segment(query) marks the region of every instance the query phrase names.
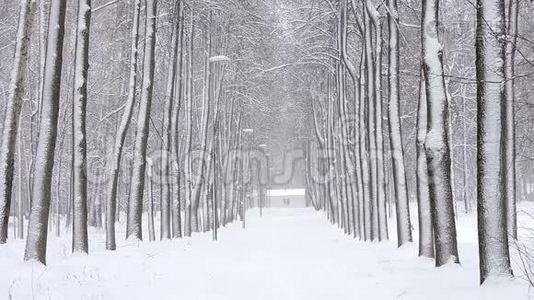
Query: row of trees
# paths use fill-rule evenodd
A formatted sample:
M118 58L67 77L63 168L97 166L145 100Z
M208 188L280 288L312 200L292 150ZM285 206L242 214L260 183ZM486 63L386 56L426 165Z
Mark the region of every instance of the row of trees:
M516 45L529 39L528 33L517 35L523 23L518 1L486 0L462 10L445 8L467 6L462 0L434 1L356 1L352 0L234 1L182 0L78 1L76 6L64 0L21 0L18 8L8 2L0 20L18 20L17 26L0 32L5 49L13 50L0 63L13 62L8 80L0 70L2 82L11 81L4 118L0 170L0 243L6 242L9 228L21 239L28 228L26 259L45 261L47 233L53 228L59 236L64 223L73 232L73 251L88 252L90 239L87 226L106 227L106 249L116 250L118 225L126 220L127 237L138 241L147 233L150 240L176 238L211 229L216 237L218 227L245 215L249 163L242 159L245 147L266 142L272 156L307 142L304 178L291 178L292 183L306 182L315 208L326 210L329 219L362 241L387 240L391 234L386 217L396 214L398 246L412 242L412 226L419 226L419 255L436 258L436 265L459 261L456 240L455 214L460 213L456 203L463 203L465 212L471 212L475 198L479 206L482 281L490 274L510 273L507 239L517 237L515 195L527 196L529 176L518 176L519 189L515 190L515 161L522 175L533 169L526 154L531 148L528 75L516 75L515 65L526 74L530 65ZM410 198L418 202L418 225L411 223ZM515 62L515 54L521 54L521 62ZM471 20L477 14L476 30Z
M327 93L312 92L311 99L318 147L314 151L315 170L327 180L319 184L309 179L308 184L317 207L326 210L329 219L343 228L345 232L363 240L378 241L388 239L387 216L387 186L391 186L389 206L394 206L397 223L397 238L399 246L412 241L403 137L401 130L400 91L402 82L399 65L400 21L397 1L391 0L387 2L339 0L327 2L315 17L328 25L325 35L332 43L332 57L322 60L326 67L319 71L323 79L317 88ZM482 283L491 275L512 275L509 254L509 239L517 238L515 171L514 56L516 52L518 7L517 1L488 0L477 2L476 51L476 80L478 109L477 156L477 202L480 255L480 274ZM421 64L416 139L416 195L418 207L419 255L434 258L437 266L459 262L456 236L454 182L451 160L451 144L450 97L443 59L443 31L441 27L440 0L424 0L422 4L420 19ZM382 40L387 40L387 54L383 52ZM356 43L353 51L347 50L347 43ZM387 124L383 124L385 107L387 111ZM387 74L387 83L383 83L382 74ZM387 71L382 62L387 56Z
M375 5L369 1L359 4L355 2L342 1L331 7L336 17L336 23L331 26L337 34L334 47L338 54L334 67L325 74L325 86L328 91L325 100L313 99L314 117L317 138L319 145L320 156L328 158L320 162L318 168L325 173L328 184L321 187L316 196L328 212L331 220L340 224L346 231L367 240L383 240L389 238L386 219L386 177L383 127L382 88L382 36L384 16L380 15ZM399 102L399 81L394 70L398 68L398 54L397 29L394 25L389 29L392 33L390 41L396 48L392 47L390 56L392 72L388 80L391 99L389 103L390 141L393 155L395 191L392 196L397 204L399 245L412 241L406 180L404 169L403 148L400 127ZM357 54L360 58L358 70L347 52L347 44L349 39L347 27L349 18L354 20L360 37L361 46Z
M25 214L29 220L25 259L46 262L47 235L53 223L59 235L62 220L72 227L73 251L87 253L89 249L88 225L103 226L102 215L105 210L106 246L108 250L116 250L117 218L126 211L126 239L143 240L143 213L146 211L149 239L155 240L155 211L160 211L160 239L182 238L196 232L212 230L217 239L217 228L244 216L247 193L248 167L244 162L244 125L250 122L250 116L245 114L245 107L254 87L247 78L254 65L252 59L254 42L240 38L258 17L250 3L236 2L136 0L127 5L114 1L92 5L91 0L81 0L73 7L64 0L39 1L39 33L45 35L46 49L40 90L32 95L28 86L27 72L31 63L28 49L42 40L31 38L36 9L35 2L22 0L20 6L15 55L2 143L2 192L0 196L0 243L7 242L10 215L21 225L17 227L19 237L23 237ZM105 40L94 33L101 25L94 17L116 7L117 13L130 28L130 40L120 46L124 58L109 71L125 83L118 86L121 92L114 95L115 108L107 112L100 109L102 94L96 93L94 83L107 84L107 70L95 67L91 62L101 57L97 47ZM15 173L22 187L22 172L15 170L15 155L24 156L24 152L15 149L18 140L21 146L22 106L26 97L37 97L38 117L30 119L29 127L38 130L38 138L30 139L31 157L36 163L29 168L29 194L21 187L18 191L18 212L11 214ZM61 180L65 176L70 180L69 197L62 199ZM92 166L90 160L96 160L87 149L97 146L97 167ZM63 73L70 62L74 65L73 76ZM76 23L76 32L66 32L68 22ZM71 127L71 148L63 139ZM121 194L127 196L126 207L119 208ZM131 156L131 171L128 162L124 156ZM75 44L67 43L71 33ZM24 210L24 194L29 202ZM106 153L103 164L98 156ZM128 30L117 28L125 36ZM121 178L131 178L125 185ZM64 155L70 159L62 165ZM90 120L96 116L97 125ZM55 209L57 223L52 217ZM97 130L88 130L92 124ZM89 133L93 139L88 143ZM75 11L75 17L68 18Z

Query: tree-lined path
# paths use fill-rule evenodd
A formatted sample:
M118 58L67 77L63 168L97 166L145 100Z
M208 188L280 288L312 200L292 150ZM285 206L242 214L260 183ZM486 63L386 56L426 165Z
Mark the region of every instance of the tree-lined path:
M375 0L0 0L0 269L14 272L0 272L0 296L15 298L182 298L348 299L524 297L526 281L534 286L534 218L528 203L534 199L534 119L532 2L513 0ZM270 205L272 191L281 191L279 204ZM298 189L299 196L283 194Z
M266 209L261 219L257 210L249 210L247 228L243 230L239 221L220 231L220 241L212 241L210 234L199 234L187 239L159 243L119 244L116 253L103 251L104 237L103 232L91 232L98 239L93 244L92 255L88 257L68 255L69 241L64 239L50 241L54 255L50 256L48 269L36 266L31 274L28 270L31 266L6 260L10 255L4 251L0 252L0 264L6 265L8 270L17 270L0 283L0 290L9 290L14 299L25 299L34 296L38 299L202 299L308 300L313 299L527 299L528 288L526 283L506 281L479 288L477 278L471 275L477 270L476 246L472 239L476 232L473 216L458 220L465 230L459 236L461 253L465 263L461 266L450 266L435 270L432 260L414 257L417 250L414 244L397 250L395 241L380 244L357 242L326 221L323 214L312 209ZM14 252L19 251L23 244L19 243L8 249Z

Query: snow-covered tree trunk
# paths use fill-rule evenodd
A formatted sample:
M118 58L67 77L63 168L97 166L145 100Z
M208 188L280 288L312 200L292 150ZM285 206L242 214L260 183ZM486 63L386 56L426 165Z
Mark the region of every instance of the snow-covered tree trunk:
M212 236L213 240L217 240L218 228L218 219L217 188L217 184L218 180L216 176L218 175L217 169L216 150L212 148L211 155L211 159L213 163L211 174L212 181L210 185L210 190L209 194L211 194L212 210ZM215 123L213 131L215 135L217 130L217 125ZM217 122L217 119L214 120Z
M154 210L153 187L153 163L151 159L147 157L146 161L147 165L147 183L148 201L147 205L148 209L147 208L148 220L148 227L149 241L155 241L155 233L154 214Z
M388 76L389 86L389 119L390 139L393 170L393 182L395 194L394 197L396 206L398 245L401 246L408 242L412 242L412 237L408 193L407 188L403 146L401 129L400 110L399 54L399 21L397 0L388 0L387 4L388 10L389 50L389 72Z
M98 228L102 227L101 197L103 196L102 189L102 180L103 174L101 174L101 170L98 170L95 177L97 182L93 190L91 199L93 200L88 202L88 208L89 212L88 221L88 225Z
M33 180L32 203L29 220L29 225L24 258L26 261L33 260L46 264L46 252L49 212L51 197L51 184L56 141L61 77L62 59L66 4L66 0L52 0L50 7L49 29L47 40L47 53L43 90L41 120L36 156L35 175Z
M47 45L46 41L47 35L47 25L48 19L47 17L48 9L46 6L47 0L36 0L39 1L38 16L38 20L39 28L38 32L39 38L39 72L40 76L39 83L39 92L37 101L36 105L37 117L37 127L39 127L40 121L39 117L42 107L42 98L44 79L43 81L44 76L46 57L46 49ZM32 167L30 167L30 171L34 171ZM34 149L32 146L32 156ZM31 143L33 143L33 139L31 139ZM32 115L32 122L34 121ZM33 133L33 129L31 132Z
M42 109L42 101L44 84L46 55L46 49L47 45L46 41L47 37L47 27L49 10L47 6L47 0L39 0L38 11L38 22L39 26L38 31L39 55L39 75L40 73L38 96L36 100L35 108L32 108L31 124L36 124L36 126L30 126L30 137L29 137L31 149L30 165L28 169L27 179L29 200L28 202L31 207L32 199L32 184L35 168L35 164L36 138L34 127L38 130L41 121L40 117Z
M357 195L357 202L356 209L358 224L357 223L358 231L357 236L360 240L364 238L364 233L363 235L364 228L363 224L365 211L363 211L364 199L364 183L362 175L362 154L360 144L360 122L357 120L355 120L354 136L355 146L354 148L355 172ZM360 104L360 94L354 96L355 103L355 107L354 112L355 116L359 116L358 115ZM358 93L360 89L359 82L359 78L355 78L354 81L355 82L354 87L355 92Z
M8 236L8 226L12 197L12 189L14 174L14 158L20 114L25 93L25 83L27 74L28 54L33 12L33 0L20 0L20 9L14 57L9 88L9 97L7 103L4 121L0 152L0 244L5 243Z
M210 164L208 177L211 177L211 181L208 187L208 196L211 200L211 221L210 225L212 232L213 240L217 240L217 229L219 225L218 212L218 206L217 202L218 198L218 172L219 160L216 154L220 147L220 139L217 138L220 124L220 100L221 90L223 86L224 71L221 71L220 78L215 99L214 115L212 128L211 130L212 140L209 153L210 157Z
M467 114L467 101L466 97L463 97L462 102L462 114L464 118L464 121L462 125L463 144L462 147L462 160L465 164L467 161L467 123L465 119ZM472 210L472 204L468 192L468 180L467 182L468 174L468 168L464 168L462 173L463 189L463 199L464 203L465 213L470 213Z
M364 14L365 30L365 44L366 62L365 67L366 71L367 105L367 130L368 148L370 160L370 192L371 196L370 203L371 225L370 240L374 240L378 238L379 225L378 220L378 207L376 190L378 181L377 175L378 169L377 161L376 118L376 99L375 78L374 40L374 22L377 17L370 1L366 0L365 5L366 14Z
M17 222L16 226L18 227L18 233L19 231L18 238L23 240L25 235L24 232L24 215L25 217L24 208L24 203L23 182L23 178L22 173L24 160L23 159L23 140L18 138L18 163L19 185L19 196L17 206ZM59 209L59 203L58 205L58 211Z
M172 170L168 167L173 160L174 149L172 149L171 141L174 141L173 137L175 135L174 126L176 121L173 115L176 104L174 104L176 95L175 91L177 68L180 34L180 21L179 16L181 8L181 2L178 2L176 10L173 14L173 20L171 44L171 58L168 65L167 82L165 97L165 102L163 116L163 124L160 175L161 198L160 239L171 239L171 183L172 185L171 174Z
M334 79L333 78L329 80L329 89L327 101L328 101L327 118L327 142L328 172L329 189L331 201L332 219L333 223L339 222L339 196L337 191L339 186L336 184L335 167L336 151L334 131L335 130L334 119L334 91L333 83Z
M209 21L206 26L205 39L205 48L204 76L203 99L201 125L201 154L198 173L193 191L192 208L192 227L193 231L199 231L198 216L198 209L200 204L202 191L204 187L204 175L206 168L206 160L210 158L206 156L208 145L208 133L210 109L211 106L210 101L211 90L210 59L212 50L211 45L211 12L209 12Z
M143 196L145 181L146 158L147 146L149 131L149 124L154 81L156 32L156 18L157 0L147 0L146 13L146 23L143 79L135 142L132 175L132 179L130 188L127 223L127 238L131 239L142 240L142 224Z
M376 115L377 157L377 163L378 167L377 176L378 177L376 193L378 208L378 215L379 227L378 238L380 241L389 239L386 208L386 177L384 157L383 113L382 96L382 26L381 19L379 16L376 21L376 47L375 51L376 65L375 79L376 99Z
M219 138L222 144L220 148L220 153L221 157L224 156L224 161L221 168L222 178L223 181L221 185L222 205L221 203L222 214L221 218L222 226L225 226L230 220L231 213L229 212L230 206L229 204L233 187L232 184L233 180L232 175L232 155L237 145L234 143L237 141L236 134L236 130L234 127L235 118L234 117L236 97L235 96L235 89L233 89L229 107L229 115L227 115L226 124L226 128L219 131ZM235 77L234 82L235 84Z
M353 122L353 130L346 129L347 141L347 148L349 164L348 169L348 175L350 180L351 190L352 215L353 221L353 236L356 238L362 238L361 234L363 229L361 225L362 221L362 211L361 207L363 204L363 183L361 175L361 165L360 150L358 144L359 134L358 123L356 119L357 106L359 102L359 88L357 83L359 79L355 69L351 70L347 65L347 69L351 75L355 94L353 98L355 104L354 110L349 113L349 109L345 108L347 115L347 128L351 124L348 122ZM352 119L349 114L353 114Z
M246 208L247 186L245 183L246 158L244 150L244 136L243 131L239 131L239 151L240 155L238 164L240 165L237 169L238 175L238 183L237 185L240 191L239 196L240 201L239 202L238 213L242 222L242 228L245 229L246 227L246 219L245 221L246 213Z
M371 126L371 130L374 134L370 137L374 139L374 149L372 152L375 161L376 171L373 192L374 209L373 214L373 224L374 228L373 239L383 240L388 238L386 214L385 191L384 147L382 121L382 78L382 29L381 18L379 13L372 1L367 0L365 3L366 12L370 22L370 29L371 33L370 40L374 45L374 49L369 49L365 51L374 58L373 63L369 66L374 76L373 80L372 78L367 79L373 84L367 86L369 89L373 87L374 108L370 110L370 114L375 113L370 119L374 120L374 131ZM373 140L370 144L373 145Z
M233 221L240 212L237 212L239 204L238 203L240 193L238 192L240 186L238 185L239 181L239 161L240 149L242 134L242 127L243 113L241 112L237 116L236 132L234 133L235 137L235 143L232 149L232 157L230 161L232 167L231 172L232 180L231 178L230 196L231 204L229 210L229 220Z
M454 211L454 200L451 182L451 162L447 131L449 115L446 88L444 77L442 58L442 48L438 28L439 0L424 0L423 4L422 33L423 64L427 102L427 132L425 143L428 167L428 177L431 209L435 239L436 265L440 266L447 263L459 263L456 236L456 231Z
M191 236L192 228L192 171L192 160L191 154L192 146L192 138L193 126L192 119L193 107L192 109L193 101L193 72L194 38L195 28L193 14L191 14L191 23L189 33L189 48L187 62L187 72L186 99L186 140L184 169L185 185L185 196L184 219L184 236Z
M358 203L359 199L358 190L358 180L354 171L359 162L355 158L352 149L352 133L350 129L350 126L354 119L349 109L348 102L347 100L350 99L350 95L346 90L350 90L350 87L348 83L344 83L344 90L343 117L344 141L345 169L346 167L345 176L347 177L348 191L349 196L347 200L349 202L347 206L349 217L351 221L350 228L353 236L358 238L359 232L359 218ZM353 83L355 82L356 72L355 68L348 59L346 54L347 48L347 44L348 32L347 28L348 24L348 16L349 10L348 5L348 1L344 1L341 19L342 23L341 38L341 53L340 62L351 77ZM349 80L345 75L344 81Z
M507 36L505 60L505 76L506 80L505 87L505 96L506 102L503 108L505 112L503 113L504 119L505 135L504 133L505 160L504 175L506 182L506 204L508 233L511 238L517 239L517 220L516 197L516 158L515 151L516 151L515 116L515 56L518 31L518 19L519 5L518 0L507 0L507 30L506 32Z
M504 177L505 157L504 146L506 142L504 138L503 109L505 105L505 75L504 71L505 57L505 43L504 0L477 0L476 56L478 120L477 139L477 184L478 188L477 199L480 272L480 280L482 284L490 276L512 276L509 253L506 208L506 182Z
M173 177L177 191L176 195L172 198L172 224L173 238L182 238L181 195L181 186L180 155L179 132L178 126L181 107L184 96L184 87L185 83L184 76L184 42L183 2L178 3L178 37L177 46L178 56L175 79L176 83L175 85L176 93L175 98L178 101L173 101L171 120L171 128L170 132L171 144L171 161L175 162L174 168L177 176ZM168 177L171 177L172 172L170 172Z
M336 187L334 181L332 169L333 169L332 164L333 159L332 154L332 148L331 117L332 112L331 95L332 76L328 76L327 83L327 91L325 113L325 136L326 146L325 150L326 164L326 174L328 183L329 213L329 219L333 224L336 220L336 192L335 194Z
M91 16L91 0L78 0L78 6L77 29L75 57L75 72L74 81L75 87L74 91L73 120L74 139L73 158L74 183L73 188L74 195L73 208L73 242L72 246L73 252L83 252L88 253L87 211L87 150L86 133L87 79L89 67L89 40Z
M346 24L344 15L346 14L346 1L344 6L340 6L340 16L338 22L338 39L337 46L339 50L339 60L337 64L338 116L339 129L340 133L339 138L339 147L341 164L339 169L341 176L340 180L341 184L342 195L341 199L343 203L344 219L344 229L347 234L352 234L353 227L352 224L351 203L353 200L351 191L350 168L351 170L348 154L349 154L348 147L349 142L348 138L347 119L348 121L346 95L346 69L342 59L344 50L345 28Z
M346 107L345 100L345 76L344 67L340 62L338 65L337 85L338 93L337 101L338 107L338 128L339 132L337 135L339 138L339 154L341 163L338 168L341 191L341 195L340 200L342 205L344 230L347 234L351 234L349 207L350 200L348 175L349 165L347 154L347 137L346 120L347 116L345 111Z
M123 114L117 131L111 159L109 163L109 169L110 175L108 179L106 206L106 250L116 250L115 227L115 219L117 207L117 195L119 178L120 164L124 142L132 115L136 96L136 89L138 62L138 51L139 31L141 0L135 0L134 4L133 19L131 38L131 45L128 95Z
M363 187L363 198L361 210L363 214L362 222L363 234L361 235L364 240L371 240L371 204L372 198L370 172L370 167L368 146L367 123L366 113L367 109L366 101L367 97L366 84L366 74L364 68L366 57L363 51L362 56L362 60L360 68L360 97L358 105L359 127L359 145L362 171L361 172Z
M357 212L359 223L358 225L359 229L358 235L361 240L365 237L365 217L367 213L364 210L367 188L364 184L364 168L365 166L363 160L365 154L363 150L362 137L364 130L364 120L362 117L362 102L365 97L365 92L363 88L365 80L363 65L365 62L365 51L361 51L360 68L360 74L356 74L356 68L350 63L345 55L343 57L354 82L354 115L358 117L354 125L354 139L356 146L354 149L355 171L357 195L358 195ZM357 12L355 0L351 0L350 6L360 33L363 33L362 25ZM362 48L363 46L364 39L362 39ZM346 54L346 48L344 52Z
M416 184L417 192L418 214L419 236L419 256L434 258L434 241L430 200L428 175L427 158L425 150L425 140L427 132L427 127L428 123L427 116L427 104L425 78L423 68L421 66L421 72L417 120L416 151Z

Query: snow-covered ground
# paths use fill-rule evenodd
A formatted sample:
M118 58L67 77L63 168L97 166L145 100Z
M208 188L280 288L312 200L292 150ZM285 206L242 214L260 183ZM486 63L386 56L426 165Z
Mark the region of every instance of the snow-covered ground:
M475 217L461 215L458 222L461 266L447 266L436 270L431 260L417 258L417 244L397 249L395 241L380 244L359 242L345 235L336 227L329 224L322 213L309 209L266 209L261 219L257 210L248 211L247 230L242 230L240 222L221 229L218 242L211 241L211 234L198 234L189 239L153 243L145 242L138 245L122 242L116 252L104 251L104 234L100 231L91 232L91 255L83 256L70 254L70 239L49 237L48 268L22 262L24 243L19 241L0 246L0 299L89 299L278 299L502 299L529 299L533 294L524 280L497 280L479 288ZM394 235L395 229L391 223L390 234Z

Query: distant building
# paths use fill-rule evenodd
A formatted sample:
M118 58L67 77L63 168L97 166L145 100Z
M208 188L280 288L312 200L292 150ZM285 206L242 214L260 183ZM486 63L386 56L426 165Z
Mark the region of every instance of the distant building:
M267 191L266 203L265 207L282 208L303 208L307 207L306 194L306 189L272 189Z

